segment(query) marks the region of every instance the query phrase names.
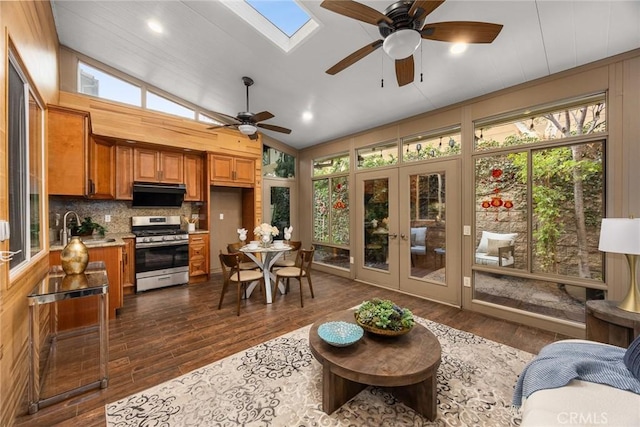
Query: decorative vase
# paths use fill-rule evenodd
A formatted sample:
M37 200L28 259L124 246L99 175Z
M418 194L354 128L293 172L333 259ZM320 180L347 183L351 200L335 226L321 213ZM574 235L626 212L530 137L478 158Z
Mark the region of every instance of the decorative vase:
M66 274L79 274L84 272L87 266L89 259L88 249L78 236L73 236L68 244L64 248L61 253L61 266Z
M262 246L266 248L270 247L272 241L272 237L270 234L266 234L261 236L261 242Z

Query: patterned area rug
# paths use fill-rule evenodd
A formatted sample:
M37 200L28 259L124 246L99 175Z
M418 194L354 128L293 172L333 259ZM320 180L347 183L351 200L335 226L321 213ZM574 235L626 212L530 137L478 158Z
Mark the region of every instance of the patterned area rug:
M309 351L308 340L310 325L264 343L106 406L107 426L345 426L503 426L520 425L519 414L512 410L510 403L517 376L533 355L529 353L418 317L418 322L431 330L442 345L442 361L437 373L438 415L434 422L430 422L394 398L389 392L377 387L368 387L331 415L322 412L322 368Z

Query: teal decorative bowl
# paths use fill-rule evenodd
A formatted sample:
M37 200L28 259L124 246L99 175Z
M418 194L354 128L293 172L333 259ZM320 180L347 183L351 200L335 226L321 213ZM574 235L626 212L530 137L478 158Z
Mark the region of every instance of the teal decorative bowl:
M361 327L355 324L342 321L334 321L321 324L318 328L318 336L326 342L331 345L338 347L344 347L355 343L363 337L364 331Z

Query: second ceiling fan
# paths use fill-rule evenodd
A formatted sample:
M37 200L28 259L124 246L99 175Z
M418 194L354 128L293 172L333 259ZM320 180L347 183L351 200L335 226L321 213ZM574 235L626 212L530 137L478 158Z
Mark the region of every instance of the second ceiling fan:
M399 86L403 86L414 81L414 61L413 54L420 44L422 39L450 42L479 43L491 43L500 32L503 26L498 24L468 21L458 21L424 24L425 18L445 1L407 0L398 1L387 7L384 14L366 5L350 0L324 0L320 6L331 11L378 27L382 39L370 43L354 52L327 70L326 73L333 75L343 70L368 55L382 46L385 51L395 62L396 77Z
M208 129L214 129L224 127L230 127L238 130L253 140L258 139L257 128L288 134L290 134L291 130L283 127L269 124L261 123L260 122L271 119L275 116L268 111L264 111L254 114L249 111L249 87L255 83L252 78L246 76L242 78L243 82L246 87L246 112L240 112L234 117L224 114L211 111L207 112L212 118L222 123L222 125L209 127Z

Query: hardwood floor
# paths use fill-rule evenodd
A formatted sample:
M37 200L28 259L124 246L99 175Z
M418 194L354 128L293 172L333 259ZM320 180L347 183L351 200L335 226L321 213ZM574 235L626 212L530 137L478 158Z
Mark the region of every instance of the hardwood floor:
M273 304L264 305L257 289L247 301L242 303L240 316L236 316L236 302L234 289L227 293L221 310L217 309L222 285L220 275L213 275L210 281L201 284L177 286L125 297L125 303L117 318L110 321L109 387L102 390L97 389L52 406L40 409L35 415L21 415L15 420L18 426L105 426L104 405L173 378L260 343L311 323L324 314L352 307L372 297L386 298L410 309L416 315L536 354L545 344L568 337L459 309L323 273L314 271L313 276L315 299L311 299L306 282L303 287L305 306L301 308L297 281L292 281L290 294L275 296ZM77 375L61 373L55 377L61 382L77 380ZM73 351L72 358L85 357L81 351ZM88 363L86 369L95 369L95 365Z

